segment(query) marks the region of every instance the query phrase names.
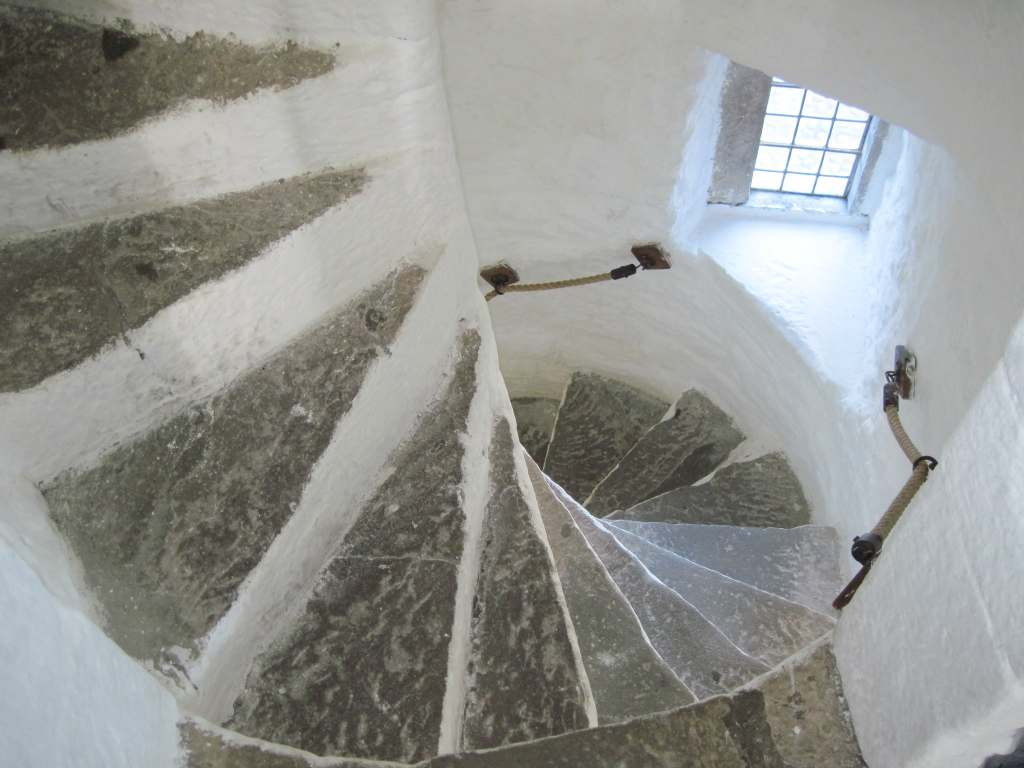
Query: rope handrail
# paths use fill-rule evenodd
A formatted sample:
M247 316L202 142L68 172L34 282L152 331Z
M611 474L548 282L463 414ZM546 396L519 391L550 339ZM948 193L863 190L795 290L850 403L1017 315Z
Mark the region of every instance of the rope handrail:
M495 289L484 295L487 302L502 294L516 292L529 292L551 290L592 284L616 279L613 272L603 273L577 278L554 281L524 284L517 283L504 286L501 290ZM635 266L629 265L635 273Z
M833 602L833 608L840 610L849 604L881 552L882 545L894 528L914 497L927 480L930 473L939 463L931 456L921 454L906 432L899 417L899 397L897 384L890 378L883 390L883 408L890 428L898 444L912 466L911 475L879 520L869 533L855 538L851 551L852 557L863 566Z

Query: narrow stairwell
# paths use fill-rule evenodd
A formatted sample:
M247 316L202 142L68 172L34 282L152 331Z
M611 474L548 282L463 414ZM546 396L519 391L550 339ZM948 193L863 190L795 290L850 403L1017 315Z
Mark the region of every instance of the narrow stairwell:
M50 202L61 228L37 225L0 244L0 407L15 436L46 426L21 468L41 493L55 543L89 619L120 662L159 686L180 739L180 763L191 768L292 768L300 766L819 768L862 766L829 644L834 619L827 602L838 586L835 534L813 524L799 483L781 453L727 464L745 436L706 393L688 390L673 404L591 372L574 373L561 400L507 397L483 303L475 293L476 251L438 244L425 222L435 196L463 202L457 183L425 171L424 158L451 154L443 91L404 83L403 99L435 99L444 142L377 146L375 163L335 163L338 110L318 119L323 135L290 163L248 163L256 170L168 197L174 182L72 215ZM246 98L313 86L304 105L346 86L339 52L284 43L253 46L200 33L187 36L109 27L36 9L0 5L0 68L9 72L11 100L0 106L7 150L38 163L54 149L105 153L132 132L206 108L222 128L203 132L199 159L217 156L263 107ZM407 120L376 89L353 113L367 137ZM365 76L386 89L377 57L397 41L364 50ZM414 41L398 70L416 73L435 53ZM458 226L439 228L458 244Z

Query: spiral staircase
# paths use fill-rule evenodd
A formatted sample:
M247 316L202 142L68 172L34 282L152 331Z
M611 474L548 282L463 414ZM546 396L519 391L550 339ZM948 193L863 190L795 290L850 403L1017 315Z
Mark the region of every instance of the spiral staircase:
M63 471L35 479L105 636L173 693L180 716L181 762L191 768L292 768L298 766L637 766L851 767L862 765L830 649L830 598L839 585L833 532L813 525L798 481L781 454L749 455L740 430L705 394L690 390L670 405L618 381L582 371L571 376L561 401L506 397L483 322L454 316L426 405L384 430L381 413L395 405L384 384L409 374L426 329L439 326L427 309L452 304L443 275L425 260L397 259L320 312L274 294L248 294L293 269L299 250L273 250L395 180L363 168L325 168L184 204L64 220L54 232L30 231L0 244L0 405L17 415L22 402L60 402L65 392L90 398L103 387L154 403L156 417L82 461L53 460ZM293 88L334 71L335 55L290 44L258 48L200 33L186 38L113 29L31 8L0 6L1 60L11 86L0 115L4 148L34 159L90 141L91 148L198 98L226 112L253 93ZM183 342L200 323L229 323L223 297L282 308L263 325L216 346L216 386L204 389L182 372L201 355ZM354 277L325 263L301 276L325 296ZM372 451L384 465L361 476L351 468ZM235 366L230 346L245 347Z

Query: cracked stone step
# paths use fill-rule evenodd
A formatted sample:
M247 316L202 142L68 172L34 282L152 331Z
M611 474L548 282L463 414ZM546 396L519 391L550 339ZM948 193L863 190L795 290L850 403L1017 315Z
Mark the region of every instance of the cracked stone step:
M689 390L674 404L671 417L656 424L642 436L600 482L583 504L590 513L600 517L632 507L645 500L676 488L689 485L704 477L720 464L744 438L728 416L705 396L695 390Z
M5 277L0 283L0 392L24 390L59 372L75 366L142 325L160 311L204 284L218 279L262 254L271 244L360 192L367 181L365 173L359 169L304 175L207 200L132 217L52 233L0 245L0 267Z
M683 597L660 581L598 521L556 485L551 485L556 495L569 511L580 530L638 617L652 645L662 658L699 700L735 689L769 670L767 665L743 652Z
M838 547L834 529L818 526L802 526L794 528L768 528L689 524L653 523L617 519L608 521L611 525L641 537L658 546L743 582L830 616L832 600L843 586L839 570Z
M607 516L611 519L653 522L720 524L725 525L792 528L810 523L810 509L799 482L782 453L771 453L753 460L730 465L716 472L709 482L695 486L679 487L627 506Z
M611 528L615 538L643 563L654 576L683 597L743 651L771 666L776 665L829 632L835 623L822 614L753 587L674 554L624 530Z
M161 32L137 32L123 26L105 28L77 18L40 9L1 6L0 11L0 71L4 72L4 98L0 100L0 136L7 148L16 151L63 146L115 136L192 98L222 104L265 88L287 88L330 71L336 66L333 53L302 47L294 43L258 48L199 32L180 40Z
M577 372L572 375L558 412L547 455L543 466L544 472L576 499L586 498L598 483L645 432L665 414L669 405L627 385L596 374Z
M454 372L436 406L423 416L413 435L397 449L388 464L396 468L361 511L321 575L304 610L255 661L235 706L230 726L248 735L321 754L404 761L420 760L436 754L446 682L448 651L453 625L457 573L462 554L464 515L461 508L463 447L459 437L464 434L476 386L475 368L480 341L475 331L463 335Z
M526 741L588 727L584 690L579 676L564 613L556 590L554 566L531 518L530 508L521 488L515 465L515 444L510 423L502 419L496 423L491 446L491 495L487 504L471 628L471 647L462 740L464 749L486 749L520 741Z
M543 465L547 451L559 405L557 399L525 397L523 398L513 398L511 401L516 420L520 442L529 454L538 465Z
M176 647L193 654L197 643L227 611L247 574L257 564L295 510L313 467L329 442L339 419L348 411L371 365L390 346L413 302L425 272L409 266L390 275L214 397L195 404L132 443L114 449L89 470L64 473L43 489L56 525L83 565L86 583L105 614L105 630L130 656L161 662Z
M572 620L578 639L583 661L595 700L600 724L618 722L632 717L675 708L693 702L694 696L676 676L649 642L633 610L581 533L569 512L548 486L547 479L535 463L529 462L529 471Z

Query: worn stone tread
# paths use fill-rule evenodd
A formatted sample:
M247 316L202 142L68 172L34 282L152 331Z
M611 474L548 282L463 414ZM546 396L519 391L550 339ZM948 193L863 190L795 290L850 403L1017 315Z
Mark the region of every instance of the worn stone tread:
M105 28L74 17L39 9L2 5L0 9L0 72L4 72L4 86L0 100L0 136L13 151L62 146L115 136L190 99L202 99L221 104L264 88L286 88L330 71L335 65L334 54L289 43L258 48L198 32L180 41L162 32L137 32L124 25Z
M462 744L464 749L484 749L588 727L585 696L570 638L566 615L556 592L554 567L532 521L530 508L518 482L512 426L504 419L496 423L491 444L491 495L486 508L470 635L470 658L463 723Z
M546 398L522 397L511 400L517 424L517 429L520 442L529 454L538 465L543 465L560 403L556 399Z
M843 586L839 570L838 547L834 529L820 526L802 526L794 528L769 528L720 525L682 524L646 522L616 519L608 521L611 525L641 537L676 554L763 590L827 615L832 615L831 601Z
M667 404L623 383L593 373L577 372L572 375L561 403L543 468L544 472L576 499L585 499L597 484L641 436L662 417L668 408Z
M656 578L685 598L740 649L770 666L774 666L815 641L831 630L835 623L830 618L802 606L743 583L672 553L626 531L610 527L617 540L642 562Z
M677 677L650 644L636 615L589 545L568 511L551 490L544 475L535 463L529 461L529 470L563 590L597 708L599 723L604 724L678 707L695 701L693 695Z
M852 720L842 690L842 683L830 643L823 642L807 652L793 658L782 665L768 678L757 682L756 687L764 696L765 709L773 740L787 768L867 768L860 751Z
M723 461L744 438L728 416L705 396L695 390L689 390L681 396L674 406L672 417L656 424L639 438L635 444L597 485L583 504L590 513L602 517L619 510L627 509L645 500L669 490L691 484L704 477Z
M419 768L687 768L866 768L845 702L830 643L821 642L803 654L790 659L743 690L690 705L621 722L481 751L439 756L417 764ZM325 760L270 744L253 743L228 732L186 721L180 727L187 758L186 768L304 768L310 764L341 768L392 768L396 764L350 760Z
M606 768L755 768L786 768L773 744L765 715L763 698L759 692L752 691L727 697L718 697L699 704L659 714L493 750L440 756L419 768Z
M342 758L329 759L263 741L241 737L230 731L187 719L179 722L178 727L182 751L182 768L402 768L405 764Z
M770 453L756 459L727 466L716 472L709 482L695 486L679 487L622 508L608 516L613 519L676 523L698 523L728 525L790 528L810 523L810 509L799 482L782 453Z
M436 755L454 614L457 572L462 555L464 516L461 506L463 443L476 386L475 372L480 339L475 330L463 334L454 368L439 399L421 419L412 436L396 450L388 463L396 469L375 492L337 548L301 614L255 662L235 706L230 725L245 734L323 755L413 761Z
M637 615L652 645L675 673L700 700L735 689L769 670L767 665L741 651L717 628L683 597L656 579L633 554L624 548L604 526L556 486L552 487Z
M130 654L141 659L158 659L175 646L188 653L227 611L244 579L262 557L297 506L311 470L329 442L339 419L348 411L372 363L391 345L414 299L425 272L416 266L398 270L210 399L196 404L134 441L110 452L91 470L65 473L43 489L54 521L82 563L87 584L105 613L105 631Z
M26 389L61 371L77 365L119 339L129 343L128 333L203 284L219 279L260 255L273 243L361 191L367 179L364 171L357 170L333 170L282 180L241 192L149 213L0 244L0 361L0 392ZM142 357L147 350L136 348Z

